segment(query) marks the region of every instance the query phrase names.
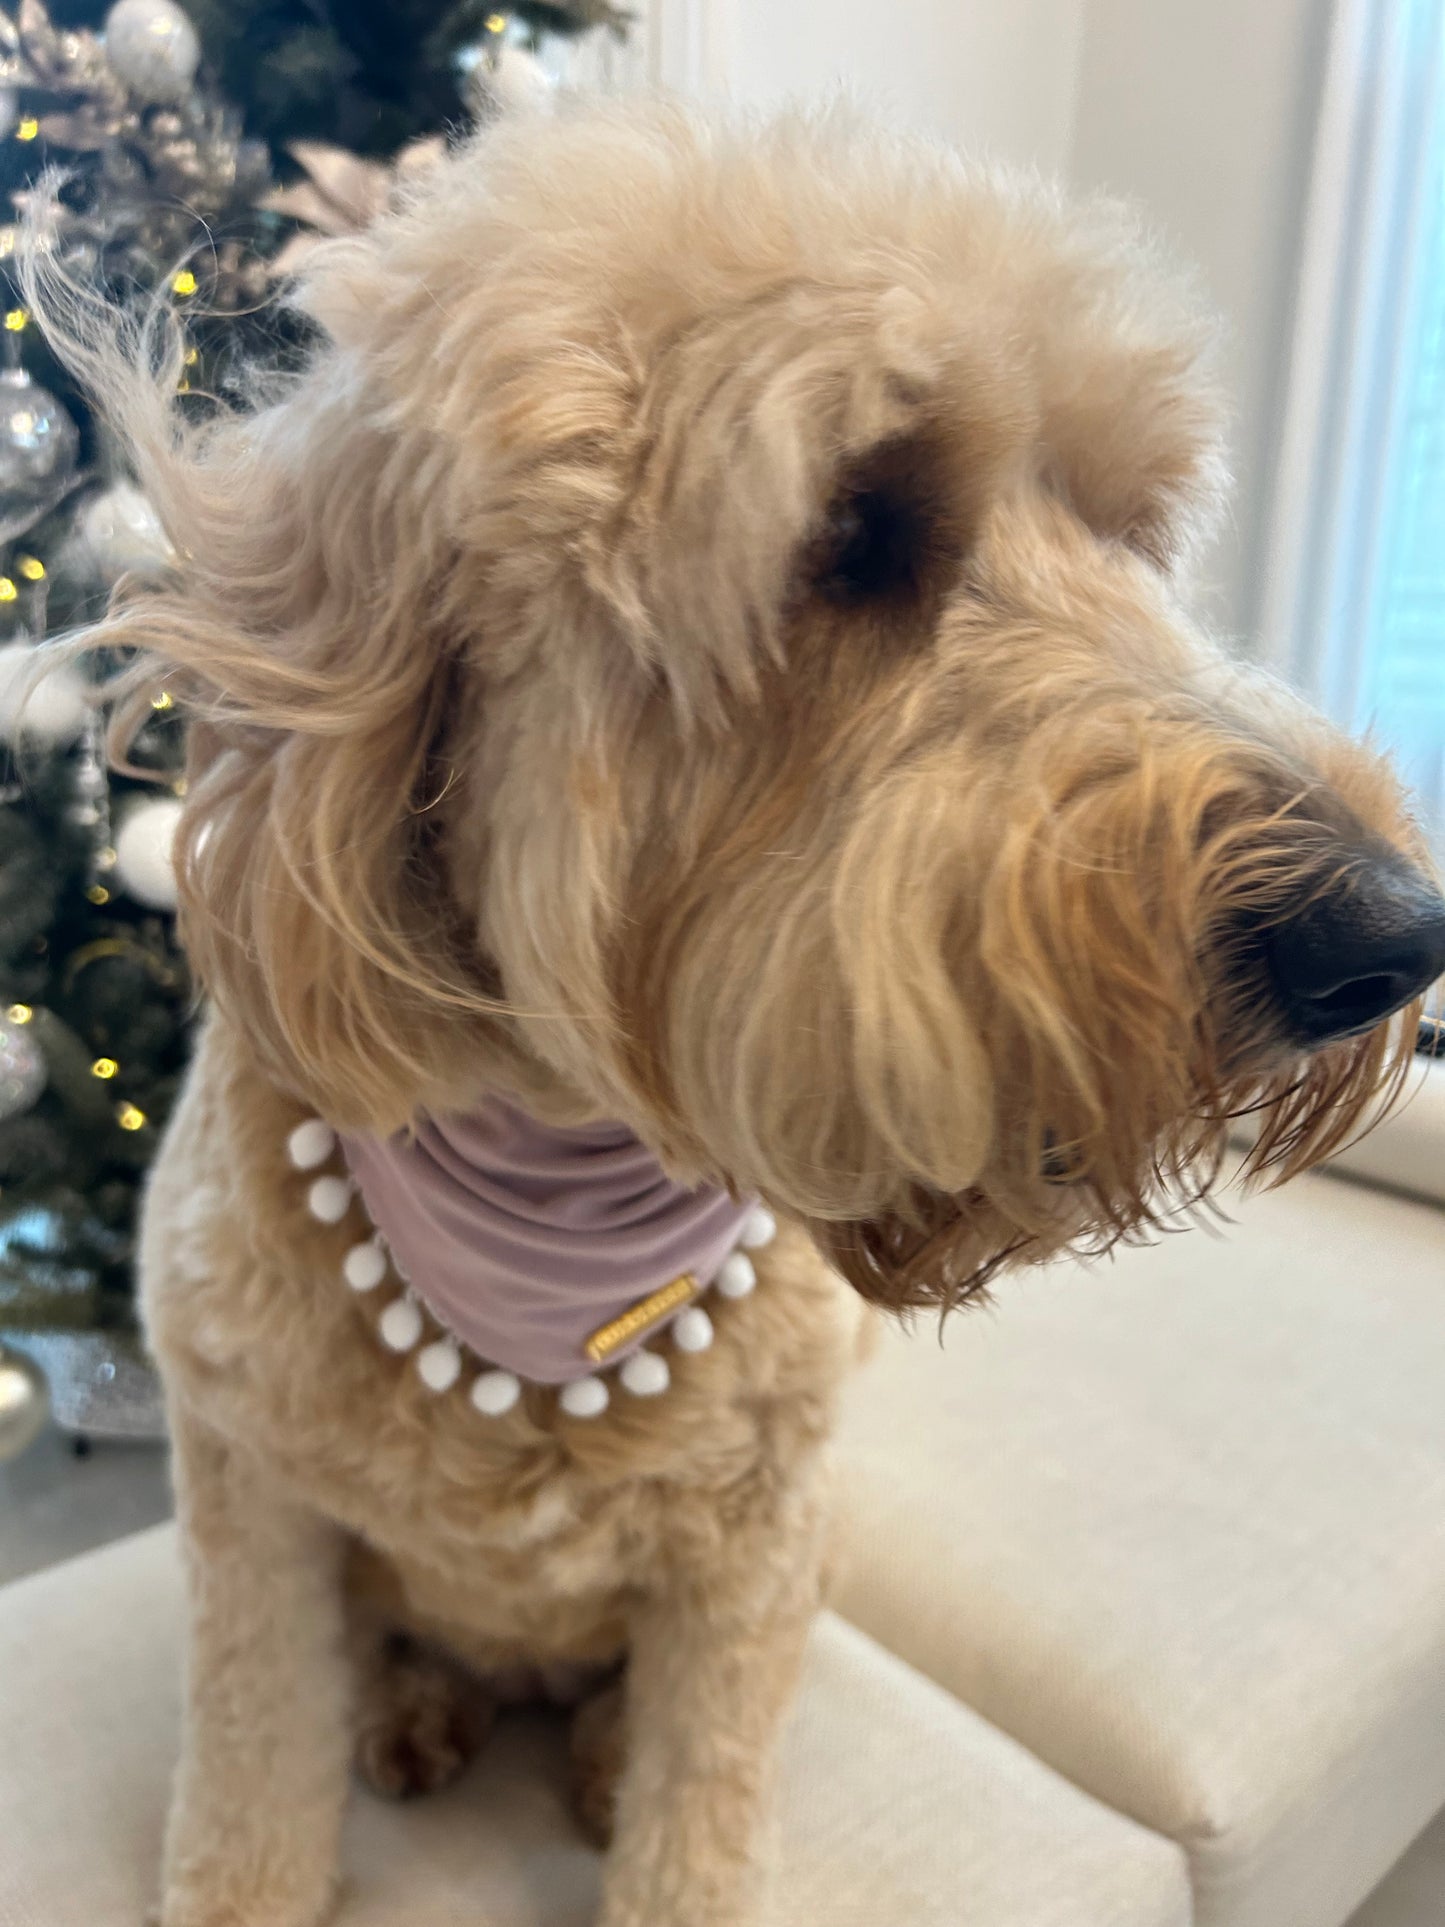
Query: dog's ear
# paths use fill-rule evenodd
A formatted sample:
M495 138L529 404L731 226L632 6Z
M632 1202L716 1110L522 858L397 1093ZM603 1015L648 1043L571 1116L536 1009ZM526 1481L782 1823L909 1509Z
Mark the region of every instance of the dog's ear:
M1216 527L1228 479L1222 452L1221 409L1212 389L1199 370L1193 348L1175 343L1137 348L1113 342L1100 344L1047 400L1045 431L1053 485L1096 535L1121 541L1162 570L1173 572L1196 553Z
M448 729L463 698L454 558L434 506L437 452L386 396L360 345L323 344L302 374L255 412L219 416L203 429L177 421L172 403L182 344L131 339L126 350L62 294L46 303L49 322L120 426L179 560L170 580L123 587L93 643L140 653L116 727L122 738L161 682L195 717L177 863L183 934L201 982L279 1078L339 1124L391 1130L457 1078L470 1031L488 1032L496 1007L469 916L441 873L436 830L449 780Z
M1219 376L1221 329L1195 285L1175 268L1129 207L1103 198L1074 214L1038 273L1032 301L1037 318L1042 444L1048 482L1093 533L1129 547L1162 571L1176 574L1200 553L1222 521L1229 481L1225 450L1228 413Z

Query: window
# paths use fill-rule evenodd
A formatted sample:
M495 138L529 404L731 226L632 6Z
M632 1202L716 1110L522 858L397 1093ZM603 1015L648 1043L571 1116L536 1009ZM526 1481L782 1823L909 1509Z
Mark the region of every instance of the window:
M1275 664L1345 726L1373 734L1395 751L1445 858L1445 0L1338 0L1319 122L1262 618L1265 650Z
M1426 151L1418 259L1403 277L1406 285L1395 419L1387 450L1375 573L1354 719L1396 747L1406 776L1419 791L1438 839L1445 830L1445 117L1437 113Z

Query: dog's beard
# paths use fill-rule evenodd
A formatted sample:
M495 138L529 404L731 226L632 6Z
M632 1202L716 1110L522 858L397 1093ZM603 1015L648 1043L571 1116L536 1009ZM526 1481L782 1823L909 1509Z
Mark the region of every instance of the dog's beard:
M1222 1175L1233 1167L1240 1184L1281 1183L1331 1156L1392 1106L1408 1074L1421 1007L1414 1005L1374 1031L1222 1086L1202 1075L1198 1111L1146 1146L1110 1145L1106 1172L1089 1168L1080 1155L1049 1148L1031 1169L989 1170L980 1183L955 1194L912 1185L898 1207L858 1221L812 1223L812 1234L834 1267L867 1299L890 1310L954 1309L987 1297L992 1280L1007 1271L1060 1257L1099 1258L1119 1243L1141 1242L1210 1208Z

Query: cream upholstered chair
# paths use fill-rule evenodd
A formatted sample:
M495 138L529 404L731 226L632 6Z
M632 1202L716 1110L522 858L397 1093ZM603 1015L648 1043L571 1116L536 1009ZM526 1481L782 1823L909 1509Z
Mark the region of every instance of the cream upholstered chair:
M1445 1803L1445 1066L1404 1113L1344 1161L1353 1172L1420 1191L1419 1202L1323 1174L1236 1206L1236 1224L1126 1252L1089 1274L1073 1266L1007 1285L994 1312L955 1321L941 1348L930 1333L892 1340L855 1392L846 1440L852 1558L837 1608L1101 1802L1178 1842L1188 1855L1196 1927L1339 1927ZM1445 1883L1433 1911L1409 1927L1445 1923Z
M820 1622L786 1751L773 1922L779 1927L954 1927L964 1920L985 1927L1186 1927L1190 1917L1186 1863L1179 1848L1094 1801L864 1635L831 1616ZM180 1583L173 1532L161 1528L0 1591L0 1922L5 1927L138 1927L154 1902L165 1796L177 1742ZM347 1884L336 1927L585 1927L596 1900L596 1861L571 1828L564 1800L560 1733L521 1718L503 1726L469 1777L443 1796L396 1808L357 1794L346 1843Z

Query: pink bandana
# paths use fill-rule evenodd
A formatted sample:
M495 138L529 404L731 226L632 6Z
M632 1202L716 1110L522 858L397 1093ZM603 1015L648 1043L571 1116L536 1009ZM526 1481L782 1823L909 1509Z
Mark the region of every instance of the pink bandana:
M570 1129L545 1125L497 1098L471 1114L425 1119L415 1131L385 1140L342 1135L343 1152L370 1216L387 1243L397 1270L437 1321L479 1358L536 1384L564 1384L597 1369L587 1342L659 1290L688 1275L700 1290L710 1284L737 1244L754 1207L716 1188L687 1189L668 1178L657 1158L625 1127L611 1122ZM651 1325L609 1349L607 1364L623 1360L651 1335Z

